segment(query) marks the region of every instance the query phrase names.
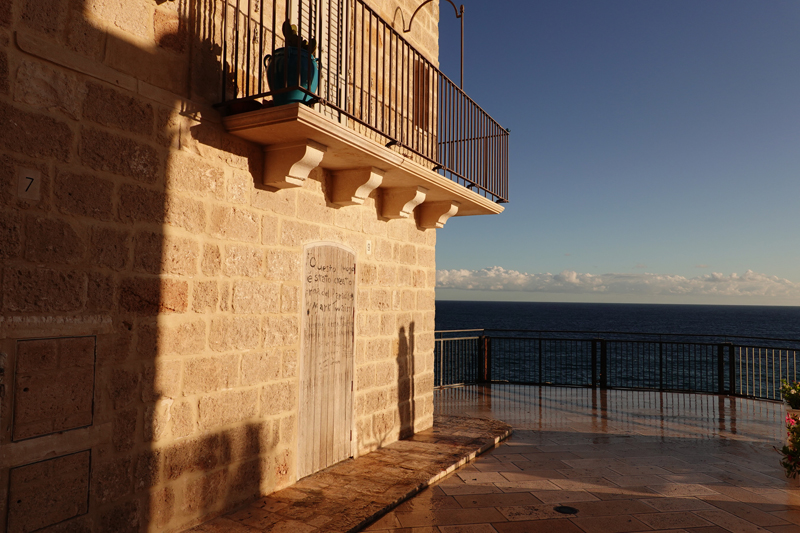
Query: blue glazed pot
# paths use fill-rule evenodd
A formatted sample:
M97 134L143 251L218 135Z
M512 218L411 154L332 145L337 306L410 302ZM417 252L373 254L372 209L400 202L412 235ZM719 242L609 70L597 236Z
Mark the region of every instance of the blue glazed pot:
M306 50L293 47L276 49L272 55L265 56L264 60L267 72L267 80L271 91L276 91L290 87L302 87L313 93L318 90L319 74L317 59ZM274 105L282 105L290 103L309 103L313 97L300 90L296 89L273 95ZM298 63L298 51L301 57ZM298 66L300 71L298 76Z

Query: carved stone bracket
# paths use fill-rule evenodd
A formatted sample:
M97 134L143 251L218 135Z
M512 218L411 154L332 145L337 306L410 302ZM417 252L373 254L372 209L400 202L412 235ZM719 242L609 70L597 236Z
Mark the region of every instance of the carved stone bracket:
M333 186L332 203L340 206L357 205L362 205L371 192L377 188L382 183L383 177L383 171L374 167L365 167L367 168L352 169L335 171L332 173L333 177Z
M383 190L382 203L382 210L381 215L386 218L394 219L401 218L408 218L411 214L416 206L423 202L429 190L421 186L411 187L391 188Z
M326 146L311 140L305 142L282 145L276 145L266 146L264 150L264 161L263 184L269 186L281 189L301 186L308 177L309 173L321 163L324 154L327 150Z
M458 212L460 203L455 201L442 201L422 204L419 209L418 220L418 225L422 228L429 229L442 228L447 220Z

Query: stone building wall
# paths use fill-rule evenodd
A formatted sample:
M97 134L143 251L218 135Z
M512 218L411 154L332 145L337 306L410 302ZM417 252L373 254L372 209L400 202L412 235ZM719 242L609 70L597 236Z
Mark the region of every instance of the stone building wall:
M355 335L354 453L364 453L432 424L435 230L421 230L412 219L389 220L379 217L380 195L377 191L361 206L336 207L329 203L327 172L316 168L302 188L278 191L259 189L263 149L226 134L212 105L219 88L208 86L218 65L217 50L202 14L207 0L15 0L0 3L0 366L5 370L0 377L0 522L10 531L166 531L176 531L258 496L290 485L297 480L298 368L301 347L303 246L320 240L340 244L355 252L357 267ZM405 2L373 2L386 14ZM435 38L424 43L434 57Z

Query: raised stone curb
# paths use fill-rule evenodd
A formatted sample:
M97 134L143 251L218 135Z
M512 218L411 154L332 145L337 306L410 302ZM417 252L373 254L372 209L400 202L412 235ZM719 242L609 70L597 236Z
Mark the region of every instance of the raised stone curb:
M498 444L512 434L511 426L495 420L448 416L435 416L432 428L358 458L346 461L307 477L287 489L276 492L245 507L190 529L186 533L243 533L291 531L297 533L318 531L335 532L355 532L371 524L400 504Z

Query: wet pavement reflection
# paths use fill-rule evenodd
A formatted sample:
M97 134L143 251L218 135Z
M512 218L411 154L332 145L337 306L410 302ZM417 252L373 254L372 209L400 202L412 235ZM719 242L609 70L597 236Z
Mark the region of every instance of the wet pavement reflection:
M785 408L778 403L710 395L507 385L490 385L439 390L435 397L437 414L497 419L514 426L514 434L508 441L391 512L367 530L456 533L527 532L584 532L686 531L703 532L800 531L800 489L784 476L775 447L784 439Z

